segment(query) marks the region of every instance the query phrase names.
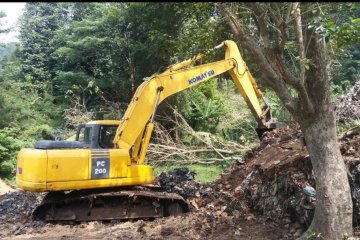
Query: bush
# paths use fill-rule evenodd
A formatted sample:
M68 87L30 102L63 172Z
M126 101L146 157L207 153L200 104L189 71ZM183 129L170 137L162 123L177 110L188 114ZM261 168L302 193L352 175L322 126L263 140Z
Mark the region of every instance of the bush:
M0 176L6 178L11 178L12 173L16 166L16 157L19 150L23 147L29 144L28 143L28 142L17 139L19 138L17 137L21 135L19 128L3 128L5 129L0 129Z
M281 101L277 96L274 91L268 90L264 94L271 108L272 117L277 119L276 120L279 122L287 123L288 124L294 121L292 116L288 110L286 109L284 105Z
M40 125L33 125L27 126L27 129L5 127L4 129L0 129L0 177L10 179L14 176L13 174L16 167L16 158L18 153L21 148L26 147L33 147L35 140L46 139L51 139L52 137L51 133L52 129L49 125L44 124Z
M205 83L200 84L186 91L182 94L179 94L178 100L180 108L180 111L192 128L196 131L203 131L208 132L215 133L219 124L219 120L226 112L225 104L224 103L224 99L218 88L218 84L216 79L212 79Z

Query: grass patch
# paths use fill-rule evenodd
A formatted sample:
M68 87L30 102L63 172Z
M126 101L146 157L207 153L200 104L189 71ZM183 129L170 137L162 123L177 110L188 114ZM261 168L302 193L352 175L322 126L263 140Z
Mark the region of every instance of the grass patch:
M190 171L195 172L195 180L202 183L207 183L212 182L216 180L220 177L220 175L224 170L225 169L233 163L234 162L227 162L223 164L211 164L207 165L203 164L165 164L157 165L153 166L154 173L157 177L161 172L166 172L171 171L176 168L185 167L187 167Z
M16 188L17 187L16 182L16 176L14 175L10 175L12 176L7 177L9 178L3 179L2 180L12 187Z
M1 176L3 177L0 177L1 180L10 186L14 188L16 188L16 175L12 174L10 174L5 177Z

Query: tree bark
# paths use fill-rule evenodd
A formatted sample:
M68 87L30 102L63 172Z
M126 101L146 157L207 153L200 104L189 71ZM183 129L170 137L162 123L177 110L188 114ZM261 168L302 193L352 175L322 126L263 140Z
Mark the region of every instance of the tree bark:
M318 114L309 125L309 121L298 121L304 134L306 144L311 160L316 181L316 195L317 203L313 220L310 227L301 239L326 239L333 240L344 239L345 236L352 236L352 216L353 210L349 184L347 176L346 167L342 158L337 141L337 137L335 127L335 118L332 111Z
M352 236L352 219L353 209L349 183L346 168L340 152L339 145L337 139L335 117L331 101L329 79L327 69L328 60L324 45L319 41L319 37L311 30L305 30L305 42L309 45L305 57L313 63L309 65L309 69L306 71L303 85L307 93L307 98L312 104L314 111L307 111L307 107L300 107L301 110L295 113L294 117L300 125L304 134L305 140L313 168L316 184L316 192L317 204L313 220L307 232L303 235L302 239L328 239L330 240L343 239L347 236ZM300 95L300 106L307 103Z

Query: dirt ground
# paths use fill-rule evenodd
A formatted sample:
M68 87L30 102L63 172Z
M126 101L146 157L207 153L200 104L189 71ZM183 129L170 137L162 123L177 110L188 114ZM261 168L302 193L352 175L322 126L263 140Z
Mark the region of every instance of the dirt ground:
M316 188L309 156L297 126L286 129L278 129L265 136L260 145L247 153L243 160L236 163L226 170L217 181L209 184L200 184L189 178L175 184L167 184L164 180L164 189L178 193L184 197L191 207L191 211L180 216L157 219L150 221L141 220L133 221L91 222L76 224L52 224L31 220L31 214L34 208L39 205L44 195L19 190L13 191L0 180L0 239L7 239L246 239L255 240L295 239L303 233L310 223L315 209L311 204L307 205L305 188ZM354 235L359 237L360 211L360 134L352 132L339 139L341 152L348 170L354 208ZM342 115L349 116L355 111L351 108ZM350 98L345 101L347 107L355 104L348 104ZM169 175L163 175L164 179ZM353 97L356 101L360 99Z
M52 224L31 220L31 214L33 210L41 201L44 194L34 193L18 190L8 192L0 196L0 239L155 239L294 239L303 233L311 220L314 209L302 208L300 200L304 197L303 190L304 186L310 186L315 187L310 160L305 147L299 140L299 131L294 127L289 129L274 131L264 138L260 146L249 151L242 161L236 163L224 172L218 180L210 184L201 184L185 178L176 184L176 192L183 196L191 206L192 211L180 216L157 219L150 221L141 220L133 221L91 222L76 224ZM353 136L341 142L341 151L351 174L351 179L358 179L360 175L360 136ZM359 206L360 185L355 180L350 182L353 189L354 213L354 222L360 222ZM11 190L2 184L2 191Z
M5 183L0 179L0 196L6 193L14 191L14 189L13 189Z
M254 219L247 221L246 220L234 219L224 216L216 216L200 212L195 213L188 213L184 215L176 217L169 217L162 219L158 219L150 222L141 220L132 222L113 223L90 222L77 225L72 225L48 224L40 229L28 231L25 234L13 235L2 239L94 239L187 239L280 239L293 239L286 237L287 231L273 226L260 219Z

